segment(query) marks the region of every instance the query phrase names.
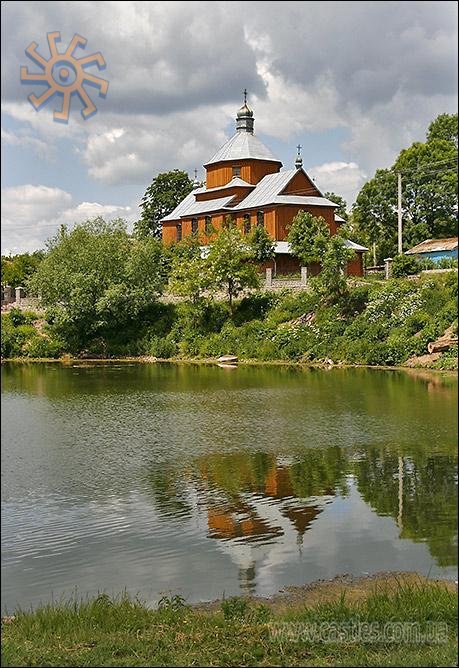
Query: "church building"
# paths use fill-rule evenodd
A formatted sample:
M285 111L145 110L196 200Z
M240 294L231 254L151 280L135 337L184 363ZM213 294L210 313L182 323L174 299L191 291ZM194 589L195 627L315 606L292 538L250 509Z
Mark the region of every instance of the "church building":
M265 266L274 266L276 273L294 273L300 270L299 260L291 254L287 238L289 227L298 211L303 210L324 218L333 236L344 220L335 214L336 204L327 199L302 167L302 159L298 151L294 169L282 169L282 163L272 155L270 151L254 133L254 115L245 102L237 114L235 134L218 150L204 166L206 173L205 188L196 183L192 192L169 214L162 219L162 238L165 243L180 241L185 235L198 234L204 245L212 241L213 231L221 228L226 217L230 215L244 234L248 234L254 226L263 226L276 242L275 261ZM348 263L348 275L363 276L363 255L368 249L346 239L346 245L355 251L355 258ZM318 271L319 267L309 267L313 274Z

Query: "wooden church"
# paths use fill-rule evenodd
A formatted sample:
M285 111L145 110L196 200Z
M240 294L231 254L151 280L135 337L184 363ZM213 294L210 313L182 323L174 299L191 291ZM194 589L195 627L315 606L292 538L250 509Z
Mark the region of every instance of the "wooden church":
M298 152L294 169L286 170L254 133L254 115L245 102L237 114L235 134L220 148L204 166L206 173L205 188L195 182L195 188L173 211L162 220L162 236L165 243L180 241L185 235L198 234L204 245L212 241L213 231L221 228L225 218L230 215L244 233L248 234L254 226L263 226L276 242L275 268L277 273L292 273L300 270L300 262L290 252L287 237L289 226L300 209L324 218L333 236L344 220L335 214L336 204L325 198L317 186L302 167L302 159ZM348 264L348 274L363 276L363 255L368 249L346 239L346 244L355 251L355 258Z

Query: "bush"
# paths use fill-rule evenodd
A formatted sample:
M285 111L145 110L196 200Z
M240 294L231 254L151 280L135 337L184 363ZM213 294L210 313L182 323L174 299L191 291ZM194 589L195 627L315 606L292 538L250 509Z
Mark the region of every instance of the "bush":
M392 265L392 278L400 278L419 273L420 269L419 261L413 256L405 255L401 254L396 256L393 260Z
M151 339L150 346L150 354L161 359L167 359L176 356L178 351L176 343L169 334L166 338L154 337Z
M57 339L54 339L43 336L34 336L24 347L24 351L27 356L33 358L59 358L65 350L63 342Z

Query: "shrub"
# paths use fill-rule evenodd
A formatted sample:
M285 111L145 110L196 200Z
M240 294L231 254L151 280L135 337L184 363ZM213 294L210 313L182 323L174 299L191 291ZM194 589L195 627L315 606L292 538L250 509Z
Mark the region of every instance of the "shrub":
M59 358L65 349L64 347L64 343L58 339L54 339L43 336L35 336L24 346L24 351L27 356L33 358Z
M456 258L441 258L437 264L436 263L437 268L444 269L457 268L458 266L458 259Z
M177 345L175 341L174 341L169 334L166 338L162 338L156 336L151 339L150 346L150 354L156 357L163 359L167 359L173 357L177 354Z
M392 276L395 278L400 278L419 273L420 269L419 262L414 256L412 256L401 254L394 257L392 264Z

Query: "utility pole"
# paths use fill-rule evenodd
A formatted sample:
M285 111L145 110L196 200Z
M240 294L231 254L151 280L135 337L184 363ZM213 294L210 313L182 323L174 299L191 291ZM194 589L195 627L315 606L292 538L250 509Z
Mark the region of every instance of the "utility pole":
M398 253L402 255L402 190L401 173L397 173L398 193Z

